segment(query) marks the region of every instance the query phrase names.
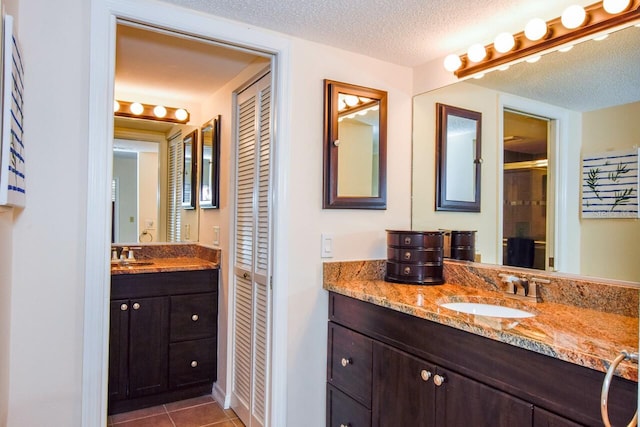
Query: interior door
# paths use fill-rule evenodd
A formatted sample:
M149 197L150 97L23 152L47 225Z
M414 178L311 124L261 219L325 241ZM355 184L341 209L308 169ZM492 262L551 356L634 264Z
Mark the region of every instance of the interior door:
M268 426L271 307L270 261L271 177L271 74L269 72L236 96L236 168L234 262L233 291L234 296L232 382L232 407L246 426Z

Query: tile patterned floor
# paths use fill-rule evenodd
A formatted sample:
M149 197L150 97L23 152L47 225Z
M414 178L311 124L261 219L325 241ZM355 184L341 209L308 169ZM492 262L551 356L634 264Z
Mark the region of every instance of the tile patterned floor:
M166 404L144 409L108 416L108 427L231 427L245 427L231 409L222 409L218 403L210 396L203 396L195 398Z

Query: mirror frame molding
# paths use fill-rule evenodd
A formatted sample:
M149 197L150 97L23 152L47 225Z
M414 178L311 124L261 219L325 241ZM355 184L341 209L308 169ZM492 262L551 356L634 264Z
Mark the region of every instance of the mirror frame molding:
M379 90L330 80L324 79L324 133L323 140L324 144L323 169L323 209L386 209L387 139L387 92ZM334 142L338 139L338 99L339 93L347 93L368 98L379 101L379 165L378 186L379 192L378 196L364 197L339 197L338 192L338 147Z
M219 186L220 180L220 145L221 123L221 114L206 122L200 127L200 157L201 161L200 165L199 203L199 207L203 209L217 209L221 206L219 202L220 196ZM209 177L204 177L204 150L205 146L204 141L204 132L210 126L212 130L212 156L211 165L209 169ZM211 200L205 200L201 197L204 193L202 188L207 181L210 185Z
M482 113L439 103L436 103L436 205L436 211L481 212L481 165L482 161L481 156L481 131ZM474 174L475 178L475 201L471 202L458 200L451 200L446 198L447 182L446 176L447 154L447 140L448 118L450 116L460 117L476 121L476 140L474 164L475 168Z
M197 159L199 151L198 148L198 128L189 133L184 137L182 142L183 146L183 153L182 164L183 168L182 197L182 209L195 209L198 199L197 195L198 191L197 186L197 166L198 162ZM191 166L191 195L190 200L185 200L185 184L184 178L186 170L185 165L186 158L185 151L185 147L186 141L191 138L192 143Z

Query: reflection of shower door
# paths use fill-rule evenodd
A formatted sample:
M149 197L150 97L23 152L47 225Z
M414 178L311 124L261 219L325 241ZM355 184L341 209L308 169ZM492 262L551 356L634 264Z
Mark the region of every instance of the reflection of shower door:
M549 197L552 188L549 176L549 136L550 120L518 112L505 110L504 115L503 227L503 264L544 270L553 264L551 246L550 225L547 219L553 219L550 213Z

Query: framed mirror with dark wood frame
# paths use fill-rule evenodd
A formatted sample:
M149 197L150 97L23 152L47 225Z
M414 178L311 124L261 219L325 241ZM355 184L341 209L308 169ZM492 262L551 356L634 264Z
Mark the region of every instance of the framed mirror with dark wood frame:
M198 131L194 130L187 135L183 140L183 163L182 202L182 207L186 209L195 209L197 201L197 163Z
M386 162L387 140L387 92L380 90L328 80L324 80L324 184L323 209L386 209Z
M482 113L443 104L436 103L437 114L436 133L437 137L436 146L436 210L444 211L480 212L481 176L481 129Z
M200 174L200 197L199 206L204 209L211 208L219 208L219 185L220 163L220 130L221 116L220 115L208 121L201 127L200 134L200 157L201 161Z

